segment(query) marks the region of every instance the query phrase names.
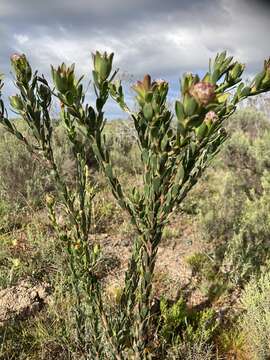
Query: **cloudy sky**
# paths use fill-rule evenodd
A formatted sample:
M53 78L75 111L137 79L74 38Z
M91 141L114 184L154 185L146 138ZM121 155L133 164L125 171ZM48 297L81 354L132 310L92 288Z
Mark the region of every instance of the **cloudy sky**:
M226 49L239 60L246 63L248 75L260 70L263 59L270 56L270 6L267 1L236 0L71 0L0 0L0 71L6 75L5 95L9 95L13 91L10 73L9 56L16 51L26 53L32 65L45 74L49 74L49 64L57 65L62 62L76 63L78 73L90 74L91 66L91 52L97 49L115 52L115 64L128 79L127 83L142 77L147 71L155 78L163 78L169 81L171 85L170 96L178 96L178 80L182 73L187 71L200 72L207 68L209 57L213 57L216 52ZM115 117L119 114L116 107L110 105L110 115Z

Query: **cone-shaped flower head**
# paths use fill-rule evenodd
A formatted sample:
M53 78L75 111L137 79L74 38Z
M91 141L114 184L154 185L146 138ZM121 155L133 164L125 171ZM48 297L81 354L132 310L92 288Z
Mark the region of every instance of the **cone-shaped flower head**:
M270 57L269 59L264 61L264 67L262 71L258 74L255 77L252 83L251 88L251 92L254 94L262 92L269 91L270 89Z
M144 99L147 93L152 90L151 81L151 76L148 74L147 73L144 77L143 81L137 81L136 83L132 88L136 91L139 96L139 97Z
M148 74L146 74L143 79L142 81L137 81L135 85L132 87L138 95L137 99L141 105L145 102L151 102L153 98L153 96L156 100L158 96L161 103L165 100L168 90L168 84L166 81L162 80L151 81L151 76Z
M154 90L155 94L159 96L162 103L165 100L168 92L168 82L162 79L158 79L153 83L154 87Z
M215 97L215 87L217 86L209 82L201 81L191 86L191 87L189 91L190 95L191 95L195 98L198 103L205 106L209 104Z
M230 71L229 73L233 80L235 80L239 78L242 74L245 68L245 65L240 63L236 62L233 67Z
M213 111L209 111L205 116L204 121L207 125L210 125L218 121L219 118L217 114Z
M93 62L94 66L94 70L97 76L99 82L103 82L107 80L111 72L114 53L108 54L106 53L108 52L101 53L97 50L96 53L92 54Z
M75 66L75 64L73 64L69 67L67 67L65 63L61 63L63 64L56 69L55 69L52 65L51 70L53 81L57 90L62 94L66 94L68 91L73 92L76 87L76 81L74 72Z
M32 75L32 71L30 66L25 55L23 54L18 54L16 53L11 56L11 63L13 68L15 72L16 78L17 80L24 83L28 83L31 79Z

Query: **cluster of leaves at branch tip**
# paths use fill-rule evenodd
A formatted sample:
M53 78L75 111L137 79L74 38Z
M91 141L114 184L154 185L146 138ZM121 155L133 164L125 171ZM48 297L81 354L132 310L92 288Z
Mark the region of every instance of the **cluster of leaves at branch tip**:
M112 65L114 53L108 54L105 51L102 55L98 50L95 54L92 54L93 61L94 65L93 76L95 83L96 86L99 86L99 84L107 80L112 70Z
M23 54L13 54L11 57L11 63L13 67L16 77L17 81L19 81L23 83L27 83L31 80L32 74L32 70L25 55Z

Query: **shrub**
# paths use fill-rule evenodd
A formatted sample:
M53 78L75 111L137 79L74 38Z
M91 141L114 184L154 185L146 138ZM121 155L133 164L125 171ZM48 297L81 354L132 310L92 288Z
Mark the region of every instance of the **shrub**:
M138 174L142 173L142 168L140 159L136 133L133 125L130 120L123 121L115 120L108 124L105 134L106 136L106 142L108 151L110 151L111 161L114 168L131 175Z
M268 188L269 150L270 142L268 125L264 123L264 117L262 117L255 131L250 124L254 111L248 111L248 120L243 121L246 111L240 111L233 121L236 131L232 133L231 139L224 145L223 149L212 170L207 173L208 186L200 189L200 193L195 193L193 202L196 203L200 237L205 241L214 260L215 265L225 277L234 283L241 283L248 280L251 274L258 271L267 262L269 251L268 240L269 236L268 203L269 193ZM253 132L251 137L247 131Z
M21 228L17 230L16 229L0 236L0 264L1 268L0 277L0 288L5 288L12 285L15 285L18 280L30 277L35 281L42 280L49 282L56 263L57 263L60 269L65 264L66 260L64 252L61 249L58 239L55 239L50 232L47 226L41 223L38 217L35 218L32 213L31 222L25 222Z
M96 99L95 107L85 103L85 96L81 78L77 79L74 65L69 67L63 64L56 69L52 67L52 76L56 90L52 91L46 79L33 71L25 55L14 54L11 59L19 94L10 97L11 106L22 117L30 132L30 138L8 119L4 104L0 98L0 123L34 154L41 157L50 170L61 197L61 205L66 215L64 224L59 221L56 199L47 195L48 212L56 233L68 253L68 258L71 289L75 298L75 312L77 340L76 346L83 352L85 358L127 359L127 352L133 354L135 359L147 359L150 345L153 340L151 308L152 290L156 259L164 228L175 208L180 205L219 150L228 136L222 124L236 109L238 103L247 98L270 90L270 59L264 63L263 69L247 87L240 81L245 66L235 61L224 52L217 55L204 77L200 79L199 75L185 74L181 83L181 99L175 101L176 126L172 124L173 114L167 104L168 83L164 81L152 81L149 74L132 86L136 94L137 110L133 112L126 105L121 81L113 82L116 72L111 75L113 54L95 52L93 56L94 67L93 76ZM92 200L96 193L89 170L88 144L93 151L100 167L108 180L112 192L120 207L128 213L137 233L118 305L110 307L106 301L99 270L101 252L99 244L88 241L92 225ZM135 185L131 191L125 191L114 168L103 131L105 124L104 107L110 95L132 118L138 140L142 174L141 186ZM69 179L61 173L53 145L54 126L50 112L52 97L56 97L60 103L62 121L65 127L65 133L72 150L75 167L74 187L69 187ZM203 322L195 322L199 332L208 335L207 319L203 316ZM187 335L190 339L198 333L191 323ZM235 89L234 95L229 94L230 89ZM0 81L0 90L4 86Z
M210 258L204 253L195 253L185 259L187 260L186 261L190 267L192 272L193 277L194 276L198 276L200 279L203 278L210 280L214 280L212 279L216 277L216 272L214 267L213 260Z
M242 330L245 336L245 344L252 359L257 360L267 360L270 356L270 272L264 272L259 278L253 278L246 287L241 299L242 304L244 308L244 313L240 322Z
M236 112L231 120L227 125L227 130L232 134L239 132L243 132L249 138L252 140L262 136L266 132L270 132L270 123L265 114L252 107L246 107L248 108L241 109Z
M245 348L245 338L243 333L234 318L233 323L225 325L227 326L218 334L216 341L218 342L218 348L221 354L223 354L222 359L227 358L232 359L230 358L242 360L250 359L249 355L249 351Z
M203 343L197 342L199 343L192 344L192 345L188 343L182 343L181 345L177 345L168 351L168 355L165 359L172 360L217 360L218 358L214 351L212 346L210 345L206 345Z
M48 178L43 165L37 159L33 158L27 149L10 134L5 132L1 128L0 137L0 192L2 199L6 199L13 207L22 207L29 206L31 207L40 206L42 202L41 200L45 193L48 187ZM18 127L23 131L24 125L19 121Z
M164 297L160 303L161 316L160 317L160 331L161 341L163 341L172 359L193 359L192 356L198 359L202 359L204 355L209 354L210 357L210 342L214 335L218 325L216 319L215 312L211 309L207 309L202 311L194 312L188 309L184 300L185 299L180 298L170 306Z
M240 179L232 173L219 170L208 175L208 186L203 195L198 201L198 214L197 218L199 225L198 230L202 239L207 245L214 260L217 264L221 262L223 258L230 240L238 229L243 209L243 205L245 202L247 197L241 186L241 179Z
M247 196L251 197L250 191L254 191L257 193L261 193L261 187L260 178L262 174L262 160L256 156L255 150L254 152L255 146L253 140L250 140L244 132L240 131L241 132L235 132L224 148L221 155L221 159L222 163L226 170L230 172L233 176L235 180L235 185L238 185L239 192L245 192Z
M270 255L269 248L270 220L270 176L266 172L262 178L262 184L263 190L262 195L258 197L254 196L253 200L247 199L243 210L238 233L234 234L228 246L224 261L231 279L235 282L246 280L250 277L252 273L258 273L261 269L269 260Z

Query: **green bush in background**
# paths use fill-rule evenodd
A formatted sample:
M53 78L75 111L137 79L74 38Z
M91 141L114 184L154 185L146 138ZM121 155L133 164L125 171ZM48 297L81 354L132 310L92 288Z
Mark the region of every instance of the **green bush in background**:
M240 320L240 326L245 336L247 349L250 354L252 359L257 360L265 360L269 358L270 354L270 276L269 272L263 272L259 278L253 278L247 285L241 300L245 312Z

